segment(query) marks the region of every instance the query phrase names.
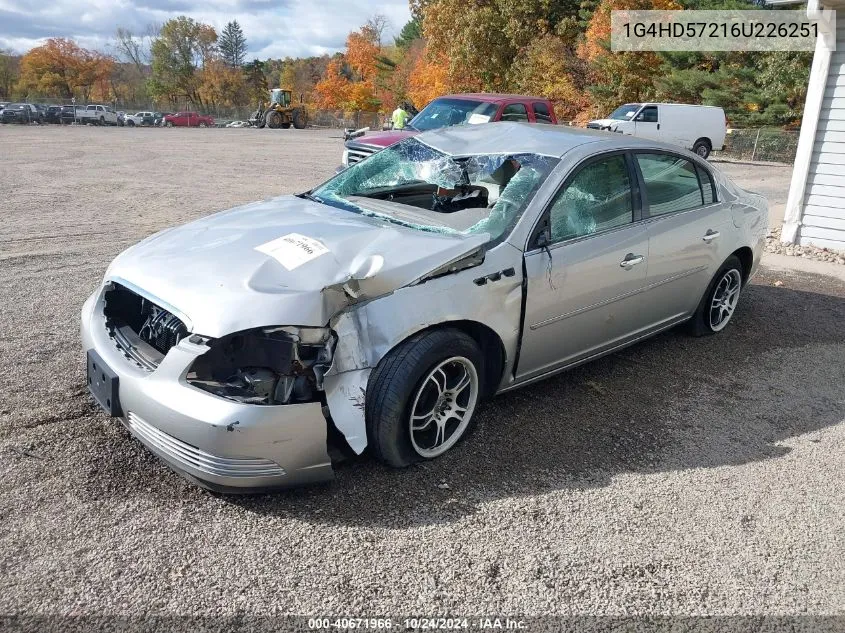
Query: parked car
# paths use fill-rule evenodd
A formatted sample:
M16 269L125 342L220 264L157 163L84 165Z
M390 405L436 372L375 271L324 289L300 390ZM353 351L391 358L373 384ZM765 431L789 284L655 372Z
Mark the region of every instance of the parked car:
M9 102L0 102L0 113L2 113L2 111L5 107L9 105Z
M156 113L148 111L141 111L131 115L126 115L124 118L124 124L129 127L140 126L154 126L156 123Z
M81 108L77 108L76 118L78 123L97 125L117 125L117 114L110 106L102 105L92 104Z
M153 114L155 115L154 126L164 126L164 117L174 113L168 112L157 112Z
M425 131L462 124L477 124L495 121L518 121L556 124L557 120L552 102L543 98L517 95L480 93L447 95L433 100L406 124L405 129L372 133L346 141L342 159L342 168L347 167L392 144Z
M43 118L41 113L33 104L21 103L13 103L6 106L0 115L0 120L3 123L19 123L23 124L36 123L43 123Z
M187 127L214 127L215 123L214 118L209 115L203 115L196 112L190 112L187 111L174 114L168 114L163 117L163 122L166 127L182 126Z
M330 446L360 454L368 446L375 457L396 468L442 455L465 435L482 400L612 352L683 322L694 336L720 333L730 324L742 290L758 268L767 233L767 203L762 197L739 189L699 156L666 144L588 130L504 122L428 132L393 145L309 191L242 206L151 236L118 256L82 309L81 327L90 391L107 412L120 418L132 434L175 469L208 488L240 492L332 478Z
M58 124L62 122L61 119L62 106L52 105L47 107L44 117L44 121L47 123Z
M62 105L61 110L60 118L62 124L72 124L76 122L80 111L82 111L84 108L78 106L70 105Z
M607 130L670 143L691 150L703 158L707 158L712 150L723 150L726 133L726 121L723 109L718 107L696 105L657 103L630 103L619 107L605 119L591 121L587 124L587 128Z

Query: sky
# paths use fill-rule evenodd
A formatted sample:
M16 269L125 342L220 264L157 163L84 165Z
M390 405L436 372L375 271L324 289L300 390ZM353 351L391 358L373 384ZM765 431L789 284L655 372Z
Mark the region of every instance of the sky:
M233 19L238 21L246 36L249 49L248 58L269 58L298 57L333 53L344 48L346 36L375 14L382 14L388 18L387 40L396 35L410 18L408 0L35 0L0 0L0 48L22 53L52 37L72 38L83 47L107 52L117 27L129 28L134 33L143 33L150 24L160 24L173 17L184 15L213 26L220 32L225 24Z

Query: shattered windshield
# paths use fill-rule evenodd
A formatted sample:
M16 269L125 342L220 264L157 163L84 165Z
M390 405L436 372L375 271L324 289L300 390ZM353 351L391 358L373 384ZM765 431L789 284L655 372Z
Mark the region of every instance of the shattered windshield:
M489 234L493 242L509 233L546 177L558 162L557 158L532 154L503 154L450 156L412 138L389 147L352 166L309 194L312 199L339 208L377 218L419 230L456 235Z
M496 104L472 100L440 98L431 102L409 122L410 127L420 131L424 131L467 123L472 124L477 124L489 122L495 114L498 107Z
M618 108L608 116L609 119L616 120L630 120L640 108L642 104L638 104L626 104Z

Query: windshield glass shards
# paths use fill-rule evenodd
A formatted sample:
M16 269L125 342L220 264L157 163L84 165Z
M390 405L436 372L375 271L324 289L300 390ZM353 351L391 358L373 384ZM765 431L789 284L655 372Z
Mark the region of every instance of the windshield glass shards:
M558 162L557 158L532 154L511 154L451 156L434 149L415 139L407 139L375 154L366 160L355 164L309 194L313 199L335 207L378 218L419 230L458 235L489 233L491 241L497 241L509 233L546 177Z

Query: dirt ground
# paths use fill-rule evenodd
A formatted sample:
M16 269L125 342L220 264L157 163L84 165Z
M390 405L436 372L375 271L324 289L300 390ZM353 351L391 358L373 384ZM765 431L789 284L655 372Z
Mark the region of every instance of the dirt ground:
M93 405L84 388L84 355L79 343L79 310L115 254L154 231L244 202L305 189L331 174L341 155L338 132L246 129L174 130L3 126L0 130L0 352L5 367L0 412L0 614L85 614L225 616L267 614L427 615L686 616L786 616L799 625L813 616L841 616L818 622L833 631L845 624L845 283L830 277L765 269L745 292L733 323L719 336L694 340L675 330L552 379L500 397L483 408L474 434L443 458L402 472L385 468L366 456L340 466L331 485L239 499L208 494L174 474ZM790 168L719 163L739 184L785 198ZM583 628L602 628L605 619L577 620Z

